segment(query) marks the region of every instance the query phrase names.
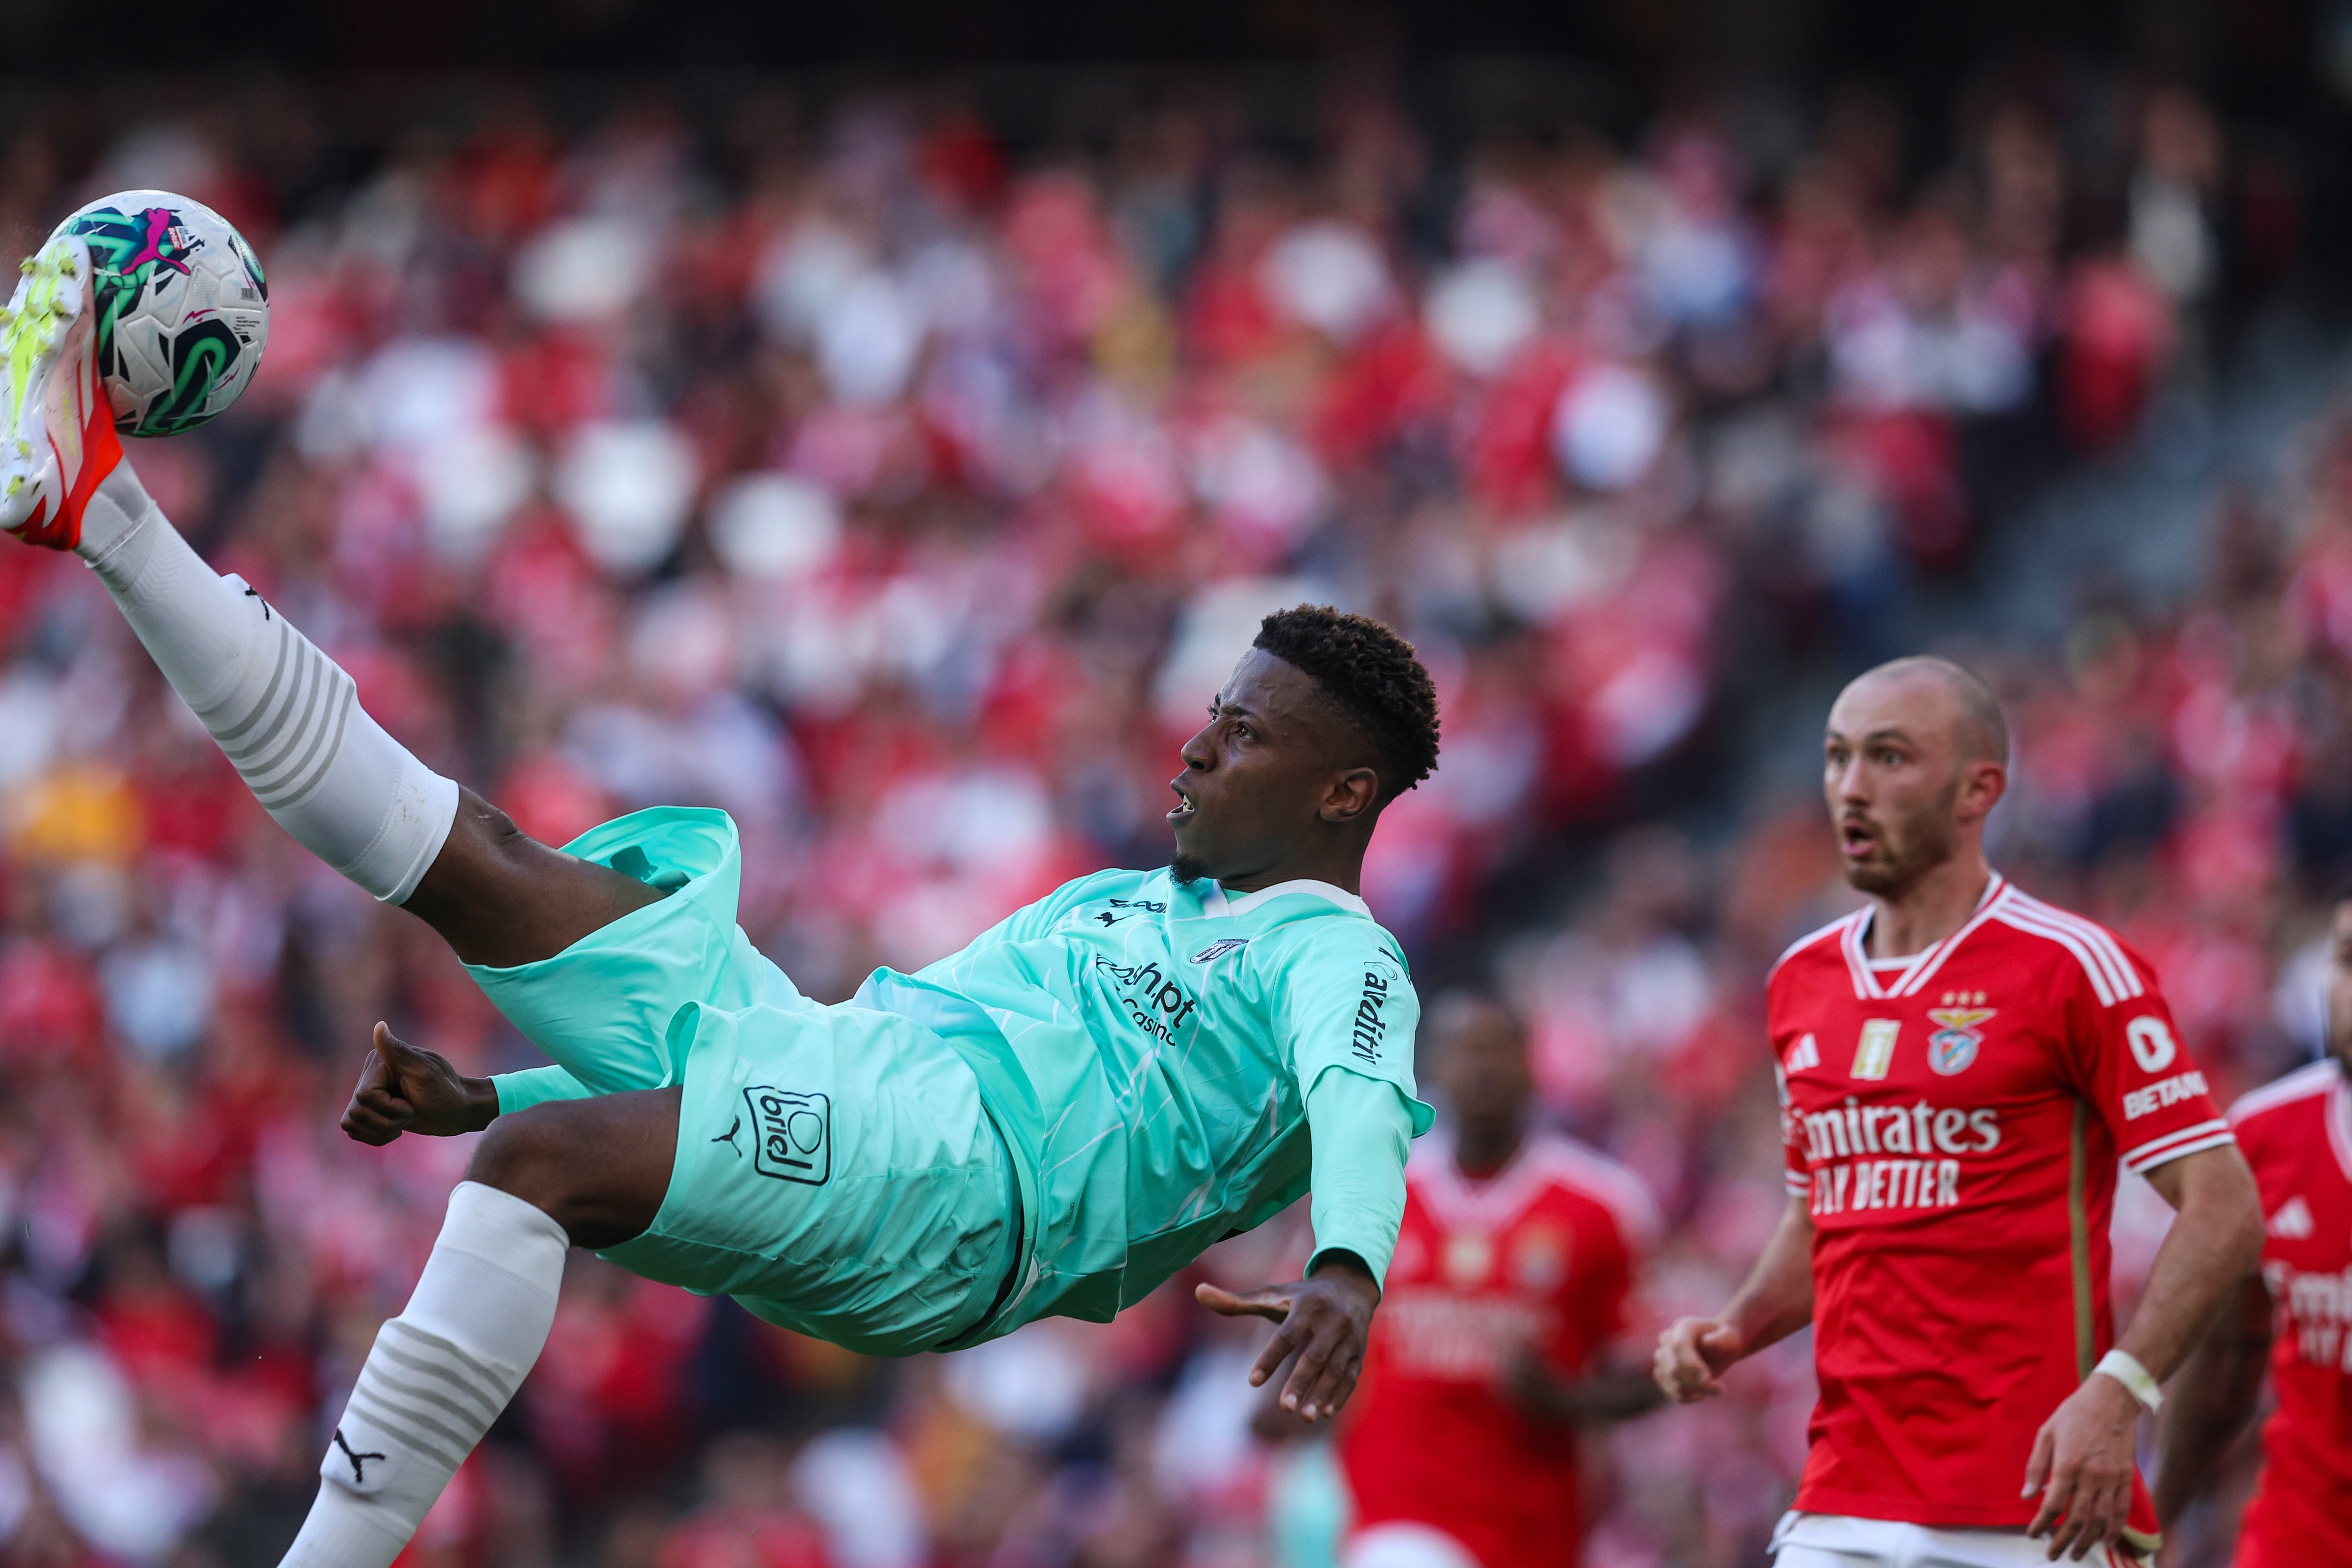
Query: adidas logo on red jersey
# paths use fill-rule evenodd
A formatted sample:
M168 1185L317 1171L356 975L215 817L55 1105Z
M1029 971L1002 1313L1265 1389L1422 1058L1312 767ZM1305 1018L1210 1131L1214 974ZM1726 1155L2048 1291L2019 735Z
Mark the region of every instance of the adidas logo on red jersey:
M2265 1229L2268 1235L2273 1237L2289 1240L2307 1240L2315 1234L2315 1223L2307 1205L2302 1196L2298 1195L2292 1198L2268 1219Z

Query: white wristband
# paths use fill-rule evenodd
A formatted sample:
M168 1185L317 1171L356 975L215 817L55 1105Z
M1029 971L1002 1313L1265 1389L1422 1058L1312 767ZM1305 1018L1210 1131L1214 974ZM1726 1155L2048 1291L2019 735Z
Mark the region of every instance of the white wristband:
M2137 1359L2120 1349L2109 1350L2094 1368L2094 1373L2105 1373L2119 1383L2151 1414L2161 1412L2163 1394L2156 1380Z

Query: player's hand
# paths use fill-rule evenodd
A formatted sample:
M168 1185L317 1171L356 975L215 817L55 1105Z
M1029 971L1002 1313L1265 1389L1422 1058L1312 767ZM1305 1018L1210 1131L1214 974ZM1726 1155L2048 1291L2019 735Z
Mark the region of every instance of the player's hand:
M1279 1325L1251 1370L1249 1381L1252 1387L1264 1386L1295 1351L1297 1358L1280 1397L1281 1406L1309 1424L1333 1418L1345 1405L1360 1373L1370 1321L1380 1298L1378 1286L1361 1264L1346 1253L1328 1256L1308 1279L1238 1294L1204 1283L1196 1288L1196 1300L1212 1310L1229 1317L1258 1316Z
M2042 1498L2040 1509L2028 1529L2029 1537L2052 1536L2047 1559L2055 1561L2064 1554L2079 1561L2101 1543L2114 1545L2126 1521L2133 1496L2137 1424L2141 1406L2130 1391L2114 1378L2095 1373L2064 1401L2039 1430L2026 1470L2021 1496Z
M438 1053L412 1047L392 1036L387 1026L379 1021L374 1029L373 1045L340 1125L352 1140L373 1146L388 1144L406 1131L432 1136L450 1136L478 1130L497 1115L496 1089L487 1079L467 1079Z
M1683 1318L1663 1331L1654 1358L1653 1373L1659 1386L1673 1402L1686 1404L1722 1394L1721 1374L1740 1358L1745 1349L1744 1336L1729 1324L1711 1319Z

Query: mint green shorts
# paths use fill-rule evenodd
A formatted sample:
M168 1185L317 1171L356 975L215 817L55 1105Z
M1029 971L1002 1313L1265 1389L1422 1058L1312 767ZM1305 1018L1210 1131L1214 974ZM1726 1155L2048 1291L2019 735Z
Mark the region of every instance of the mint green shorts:
M683 1085L677 1147L667 1195L646 1233L602 1255L642 1276L705 1294L730 1294L762 1319L869 1354L902 1354L940 1348L980 1327L1020 1250L1019 1202L1007 1148L983 1107L973 1069L939 1036L897 1015L809 1001L734 923L741 865L734 825L719 811L656 807L597 826L565 848L670 890L667 897L599 930L550 960L503 970L468 966L486 994L556 1066L499 1079L502 1112L547 1100Z

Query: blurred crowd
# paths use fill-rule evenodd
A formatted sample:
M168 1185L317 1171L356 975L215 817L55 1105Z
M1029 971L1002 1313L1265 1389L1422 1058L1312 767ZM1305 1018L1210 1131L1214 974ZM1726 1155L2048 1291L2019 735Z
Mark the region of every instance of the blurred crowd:
M1388 811L1363 889L1431 985L1490 983L1529 1017L1546 1114L1633 1167L1670 1222L1648 1290L1657 1315L1719 1305L1782 1204L1759 984L1780 945L1849 906L1817 800L1748 755L1756 694L1910 648L1910 593L1993 594L1969 565L2017 498L2071 464L2130 461L2153 402L2204 396L2237 322L2295 279L2305 218L2298 170L2183 91L2094 77L1980 94L1929 132L1867 92L1801 106L1695 101L1618 138L1564 128L1437 142L1378 92L1334 90L1307 144L1265 145L1213 90L1136 104L1100 134L1016 147L951 92L697 102L652 92L559 111L521 83L355 142L331 89L272 88L220 121L146 121L80 142L0 109L0 238L23 252L77 202L125 186L184 191L242 226L270 273L268 355L244 402L204 431L132 453L149 489L220 570L240 572L345 666L388 729L551 842L651 803L721 805L744 833L744 926L813 995L843 998L873 964L919 965L1072 874L1161 859L1174 752L1266 609L1310 598L1383 615L1417 640L1446 705L1442 772ZM305 1509L326 1433L378 1323L406 1297L467 1141L352 1146L333 1128L375 1018L481 1072L533 1059L424 928L311 863L257 810L77 561L6 548L0 578L0 1539L21 1563L221 1568L273 1561ZM960 1356L868 1362L579 1258L546 1357L404 1560L419 1568L1310 1567L1278 1528L1295 1466L1248 1437L1250 1332L1193 1310L1186 1279L1107 1327L1052 1321ZM2309 1047L2311 900L2352 849L2352 426L2300 430L2289 483L2219 504L2196 602L2153 607L2093 586L2038 646L1968 648L2010 700L2021 746L1999 857L2026 887L2111 921L2151 957L2219 1094L2266 1079ZM1601 1474L1595 1565L1750 1564L1801 1462L1811 1373L1802 1339L1741 1370L1731 1398L1622 1428ZM1235 1282L1296 1266L1290 1219L1203 1262Z

